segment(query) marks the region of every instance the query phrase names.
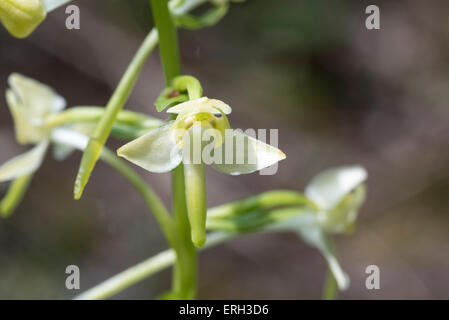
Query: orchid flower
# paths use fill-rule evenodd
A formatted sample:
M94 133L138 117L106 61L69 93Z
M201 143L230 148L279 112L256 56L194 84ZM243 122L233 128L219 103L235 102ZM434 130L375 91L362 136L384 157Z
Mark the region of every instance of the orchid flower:
M273 228L276 230L286 230L295 232L301 237L310 245L316 247L322 254L326 260L333 275L340 289L345 290L349 284L349 278L342 269L335 255L332 245L329 240L329 235L343 233L350 231L354 224L359 210L365 199L365 187L364 182L367 178L367 173L365 169L359 166L351 166L347 167L340 167L328 169L314 177L305 189L305 194L307 198L315 203L314 209L311 208L293 218L283 221Z
M186 187L186 196L188 213L191 226L192 238L193 243L197 246L203 245L205 241L206 210L205 183L205 164L210 164L217 170L227 174L235 175L252 173L272 165L285 158L285 154L278 149L230 127L227 116L232 110L230 106L220 100L204 97L188 101L169 108L166 112L176 115L176 119L164 126L150 131L146 134L126 144L117 150L118 155L151 172L169 172L183 162Z
M74 140L78 140L79 133L89 134L92 128L91 124L101 116L104 108L94 107L75 107L61 113L66 105L65 99L48 86L38 81L13 72L8 79L10 88L6 89L6 100L13 118L16 138L19 143L25 145L34 145L31 149L22 154L15 157L0 166L0 182L13 181L6 196L0 203L0 213L5 216L12 213L20 200L33 174L40 166L51 143L53 143L53 156L58 160L62 160L78 147L73 146L68 136L72 131ZM128 130L127 124L135 124L138 131L159 126L164 122L142 115L128 111L120 113L117 124ZM82 123L73 124L71 120L78 120ZM61 143L60 136L67 138ZM63 132L61 126L65 127Z
M17 141L21 144L31 144L35 145L32 149L9 160L0 167L0 182L14 180L7 195L3 200L0 208L3 214L6 215L12 212L17 204L13 199L21 197L14 197L14 195L23 195L23 190L27 185L32 175L40 166L42 162L50 143L50 131L48 127L45 123L48 116L62 110L65 106L65 100L51 88L35 80L28 78L16 73L12 73L8 79L10 87L6 92L6 98L14 121L16 137Z

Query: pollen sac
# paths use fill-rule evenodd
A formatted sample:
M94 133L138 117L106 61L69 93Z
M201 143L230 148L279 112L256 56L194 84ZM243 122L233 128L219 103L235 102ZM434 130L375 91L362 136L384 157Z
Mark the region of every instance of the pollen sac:
M24 38L31 34L34 30L46 17L46 9L42 1L43 0L2 0L0 3L0 20L6 29L14 36L18 38Z

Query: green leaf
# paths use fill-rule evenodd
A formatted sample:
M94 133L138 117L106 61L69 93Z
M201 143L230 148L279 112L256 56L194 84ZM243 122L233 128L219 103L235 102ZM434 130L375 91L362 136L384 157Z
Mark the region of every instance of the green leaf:
M223 3L215 6L204 14L198 17L188 14L175 15L174 18L175 24L180 27L193 30L216 25L226 14L229 7L228 3Z

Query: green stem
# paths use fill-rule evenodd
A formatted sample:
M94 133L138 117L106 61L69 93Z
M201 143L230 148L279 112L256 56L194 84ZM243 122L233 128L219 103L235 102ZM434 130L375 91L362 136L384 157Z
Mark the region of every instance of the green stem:
M159 119L148 116L144 114L122 109L118 114L111 131L111 135L118 139L131 140L135 139L152 129L162 126L165 122ZM71 124L88 123L92 124L100 120L105 112L105 108L92 106L80 106L78 107L73 107L65 111L51 115L47 118L46 125L53 128L67 124Z
M322 298L324 300L334 300L338 298L338 285L336 280L329 266L327 268L325 284L324 283ZM332 254L337 258L337 254L335 244L332 238L332 237L329 236L325 238L329 245Z
M107 298L125 289L151 275L181 260L192 258L186 250L180 250L185 254L178 255L173 249L169 249L158 254L120 273L78 296L76 299L102 299ZM301 195L296 192L284 190L272 191L238 201L228 204L208 209L208 220L214 212L219 213L221 218L245 211L250 203L252 209L264 209L264 207L271 207L269 201L270 199L274 201L276 206L288 206L302 203ZM213 232L208 235L208 240L201 250L212 247L225 241L238 236L238 234L234 233ZM175 193L182 197L174 200L174 206L175 214L185 210L185 200L183 200L182 193ZM186 278L178 273L175 265L175 276L180 278L174 283L179 284L185 279L192 281L192 278ZM188 228L189 223L185 216L178 216L181 218L175 220L175 223L180 224L184 223ZM174 180L172 184L176 187L182 184L178 181ZM189 234L187 234L184 244L189 243ZM254 202L259 203L260 207L254 206ZM184 175L183 174L172 177L175 178ZM261 201L254 201L259 198ZM266 230L267 233L273 230ZM179 166L176 170L180 170ZM184 265L190 265L189 263Z
M176 30L168 8L168 2L165 0L150 0L156 28L159 33L159 48L166 84L169 85L173 79L181 73L181 67Z
M190 238L190 225L188 221L185 194L184 169L182 164L173 170L172 175L172 187L174 216L176 229L176 243L173 248L176 252L177 258L175 264L173 273L172 296L182 299L194 299L196 295L197 277L197 256L195 248ZM150 0L156 27L159 33L159 39L160 43L159 47L160 55L165 77L166 85L169 87L173 79L181 73L181 66L177 41L176 30L170 14L166 0Z
M50 115L47 119L46 125L50 127L57 127L68 123L85 122L97 122L102 118L106 110L104 107L92 106L79 106L77 107L73 107L62 112ZM123 124L142 127L149 129L155 128L160 126L164 123L162 120L148 116L144 114L127 110L123 110L118 113L115 123Z
M125 270L105 281L77 296L73 299L80 300L96 300L105 299L114 295L152 275L162 270L175 263L177 257L175 251L172 249L168 249L155 255L140 263ZM209 239L206 245L202 249L210 248L232 238L230 235L218 232L209 235Z
M87 147L84 151L80 166L75 183L74 194L75 200L80 198L87 182L103 147L111 131L113 125L118 114L121 110L126 102L139 75L142 68L147 58L157 43L158 39L158 35L157 31L153 29L147 36L131 62L106 106L106 110L97 125Z
M190 231L190 224L188 219L185 194L184 175L184 168L182 164L174 169L172 175L173 209L175 222L177 233L177 242L174 248L177 255L177 259L173 271L173 279L172 290L174 295L182 299L194 299L196 295L197 273L197 255L196 250L191 240Z
M111 278L79 295L74 298L76 300L98 300L105 299L119 292L155 273L160 271L173 264L176 259L176 253L171 249L162 252L126 270L119 273Z
M326 274L326 278L323 290L323 295L322 299L325 300L333 300L337 299L338 295L338 286L336 281L330 269L328 267Z

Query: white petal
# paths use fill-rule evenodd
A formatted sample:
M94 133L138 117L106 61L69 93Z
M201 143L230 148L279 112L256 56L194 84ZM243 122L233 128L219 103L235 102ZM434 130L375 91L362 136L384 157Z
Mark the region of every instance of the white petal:
M29 174L37 170L40 166L42 162L49 144L49 141L43 141L37 145L30 150L9 160L0 167L0 182L12 180L19 177Z
M14 73L9 76L8 81L12 90L22 105L35 115L39 114L44 115L48 113L58 112L65 108L65 99L59 95L50 87L36 80L17 73Z
M45 119L48 115L62 110L65 106L65 100L49 87L35 80L28 78L16 73L12 73L8 79L11 88L6 91L7 102L14 120L17 140L22 144L37 143L47 138L49 131L45 126Z
M88 136L78 132L71 129L63 128L57 128L52 131L51 138L54 143L53 146L53 155L56 160L61 161L67 158L73 151L77 149L83 151L87 145L89 137Z
M221 113L217 110L221 110L225 114L230 114L232 111L231 107L225 103L219 100L215 99L210 99L206 97L203 97L198 99L194 100L187 101L172 107L167 110L168 113L178 114L183 113L191 113L206 112L214 114Z
M172 124L168 124L152 130L140 137L126 144L117 150L118 155L125 158L131 162L149 171L158 173L170 171L180 164L182 157L182 150L177 146L170 130Z
M47 12L50 12L56 9L61 6L66 4L73 0L43 0L43 2L45 6Z
M85 149L88 143L89 138L88 136L70 129L64 128L57 128L52 131L51 138L53 142L77 149L81 151Z
M256 139L237 130L230 129L226 131L224 142L217 152L222 155L221 159L213 164L213 167L224 173L233 175L246 174L254 172L270 166L286 158L285 154L278 149L261 141Z
M349 285L349 278L345 272L342 269L336 257L333 253L331 248L322 231L318 228L302 228L298 234L310 245L316 247L322 254L326 260L331 271L337 283L340 290L346 290Z
M306 188L305 192L306 196L319 205L322 209L327 210L331 209L335 206L350 192L367 179L367 171L362 166L350 166L348 167L339 167L326 170L313 178Z

